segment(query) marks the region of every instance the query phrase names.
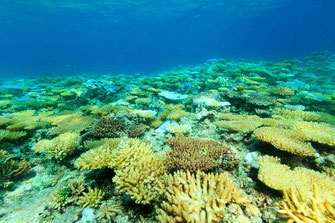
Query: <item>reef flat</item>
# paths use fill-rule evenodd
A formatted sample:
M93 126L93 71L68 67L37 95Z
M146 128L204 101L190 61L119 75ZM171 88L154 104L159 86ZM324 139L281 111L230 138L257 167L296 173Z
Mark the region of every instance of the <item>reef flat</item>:
M269 222L335 222L335 54L328 52L318 52L302 58L272 62L223 59L210 60L197 66L179 67L165 72L152 75L101 75L85 74L73 76L50 76L2 81L0 85L0 169L0 185L1 191L0 222L198 222L203 223L226 222L256 223Z

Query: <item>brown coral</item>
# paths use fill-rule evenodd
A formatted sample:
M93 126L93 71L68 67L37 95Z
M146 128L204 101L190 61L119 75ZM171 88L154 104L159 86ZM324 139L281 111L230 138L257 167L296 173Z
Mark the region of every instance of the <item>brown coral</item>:
M242 190L236 188L236 183L229 178L228 173L212 174L214 173L204 174L199 171L194 175L187 171L187 172L178 171L172 175L166 175L160 185L160 187L166 201L163 201L157 219L163 223L185 222L204 223L212 223L219 222L225 214L227 203L234 203L242 205L250 204L247 196L244 195Z
M127 128L124 122L113 117L102 117L97 121L93 127L92 132L93 135L98 138L115 138L120 137L126 134Z
M192 172L196 172L198 170L207 171L217 166L216 160L224 153L228 151L230 147L224 144L212 139L198 139L190 137L178 136L168 139L167 144L173 149L167 153L169 166L174 169L188 170Z

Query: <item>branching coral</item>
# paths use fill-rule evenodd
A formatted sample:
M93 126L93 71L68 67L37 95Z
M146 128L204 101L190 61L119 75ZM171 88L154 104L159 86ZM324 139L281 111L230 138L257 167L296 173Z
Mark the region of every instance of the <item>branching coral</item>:
M281 210L277 211L280 213L281 217L288 218L288 222L305 223L322 223L320 222L328 223L335 222L335 205L330 203L327 199L321 199L319 196L319 190L321 189L314 185L313 196L305 200L301 195L299 188L295 189L291 188L292 189L283 191L285 200L282 204Z
M6 188L13 184L13 181L15 178L20 176L27 172L30 168L30 164L24 160L22 161L17 161L10 157L6 151L2 150L0 150L0 188Z
M18 139L23 137L27 135L27 132L21 131L12 131L4 130L0 130L0 141L5 140L10 140L10 141Z
M35 152L46 153L57 159L61 160L65 158L67 156L71 154L76 150L79 145L80 141L80 135L77 133L73 133L69 132L60 135L57 137L51 140L42 140L35 144L32 148Z
M83 196L80 197L78 201L78 204L83 207L87 207L88 206L93 208L97 208L102 204L104 197L104 192L96 188L95 189L89 188L89 190L86 194L86 192L83 193Z
M324 199L328 198L330 202L335 202L335 183L331 177L324 173L317 172L306 168L298 167L292 170L286 165L280 164L280 160L277 158L269 156L263 156L258 159L260 168L258 174L258 178L264 183L268 186L273 189L282 191L286 190L290 190L292 188L299 188L299 192L303 199L309 199L313 194L313 185L315 184L320 190L320 197Z
M215 174L211 173L207 174L201 173L199 170L194 176L189 172L178 171L172 175L166 175L160 184L160 187L166 201L163 201L157 219L163 223L183 222L206 223L212 223L219 222L225 214L226 206L229 203L234 203L242 205L248 205L249 201L248 197L244 195L242 190L236 188L236 183L229 178L228 173Z
M75 161L75 165L78 169L85 170L87 169L90 170L100 169L109 166L112 159L113 159L113 155L112 151L117 148L117 147L121 140L120 138L116 138L114 139L108 139L103 140L102 139L103 143L102 145L92 149L87 152L83 154Z
M113 117L102 117L96 122L93 128L92 133L95 137L102 138L116 138L121 136L126 135L127 128L125 123Z
M187 170L192 172L196 172L198 170L207 171L217 166L216 160L224 153L228 151L230 147L224 144L212 139L199 139L188 137L181 136L177 136L168 140L167 143L173 150L167 153L168 159L168 164L171 168L176 169Z
M122 213L121 206L120 204L109 204L105 203L107 204L103 204L99 210L100 212L98 216L97 215L97 219L99 222L103 220L104 219L109 221L110 222L118 215Z
M127 194L130 197L137 203L146 204L150 204L150 202L155 201L159 198L158 182L159 178L167 172L167 168L166 161L165 157L160 155L155 154L151 154L143 157L136 162L132 162L131 165L125 167L124 169L116 171L116 175L113 179L116 185L116 188L120 191Z
M291 89L287 87L273 87L275 88L270 88L269 87L268 92L274 95L283 96L290 96L295 95L295 94L294 90Z
M185 106L181 104L174 105L170 104L171 105L167 105L166 108L168 110L164 110L161 114L160 112L159 117L162 120L169 119L175 121L177 121L186 116L190 114L189 113L182 110Z
M152 145L143 141L135 139L124 139L118 144L111 142L111 145L105 144L82 155L75 163L76 167L82 169L99 169L104 167L108 167L115 170L116 176L112 179L116 184L116 188L120 191L125 193L137 203L147 204L154 200L157 200L158 196L157 187L157 182L162 175L167 172L167 165L165 156L154 153Z
M306 139L305 135L297 131L293 130L288 130L271 127L262 127L255 130L254 135L259 139L265 142L272 144L276 148L283 151L302 156L312 156L316 154L316 152L313 148L310 143L305 143Z

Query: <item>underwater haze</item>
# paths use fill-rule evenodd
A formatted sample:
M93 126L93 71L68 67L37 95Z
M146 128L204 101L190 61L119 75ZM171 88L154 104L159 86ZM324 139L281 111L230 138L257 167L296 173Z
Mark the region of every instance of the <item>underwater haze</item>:
M0 223L335 223L335 0L71 0L0 0Z
M113 74L118 73L154 73L175 66L201 63L208 59L221 57L259 59L267 60L305 55L313 51L335 50L335 2L331 0L169 0L162 1L148 0L135 1L131 0L89 0L85 1L73 0L52 1L48 0L1 0L0 5L0 77L25 76L35 76L47 74L62 74L95 73Z

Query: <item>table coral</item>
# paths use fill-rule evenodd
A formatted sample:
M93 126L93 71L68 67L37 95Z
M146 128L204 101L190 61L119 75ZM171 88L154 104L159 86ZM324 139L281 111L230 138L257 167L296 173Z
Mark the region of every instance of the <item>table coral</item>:
M294 124L294 128L300 131L306 135L309 141L317 142L323 144L325 144L331 146L335 146L335 130L334 126L327 124L323 123L309 122L298 122Z
M165 199L162 204L157 217L158 221L163 223L184 222L207 223L212 223L219 222L224 217L227 204L232 203L243 205L249 204L249 198L243 194L243 191L237 188L235 183L229 177L227 173L213 174L214 173L205 174L199 171L194 175L188 171L186 172L178 171L172 175L166 175L160 184L160 187Z
M317 172L312 170L300 167L294 168L292 171L287 165L280 164L280 160L277 158L269 156L263 156L258 158L260 168L258 173L258 177L262 182L268 186L273 189L282 191L286 190L290 190L292 188L299 188L302 198L307 199L313 195L313 185L315 184L320 190L320 197L324 199L328 198L330 202L335 202L335 183L331 177L324 173Z
M312 156L316 154L316 152L310 143L306 143L306 136L301 133L297 131L293 130L288 130L271 127L262 127L255 130L254 133L255 136L262 141L272 144L276 148L283 151L302 156Z
M71 154L76 150L79 145L80 141L80 135L77 133L73 133L69 132L60 135L57 137L51 140L42 140L35 144L32 148L35 152L46 153L57 159L62 160L66 157Z
M177 136L167 140L167 144L173 149L167 153L168 159L168 165L173 169L178 169L192 172L196 172L197 170L206 171L216 167L217 165L216 161L219 157L230 149L230 147L224 144L213 139L200 139L189 137Z

